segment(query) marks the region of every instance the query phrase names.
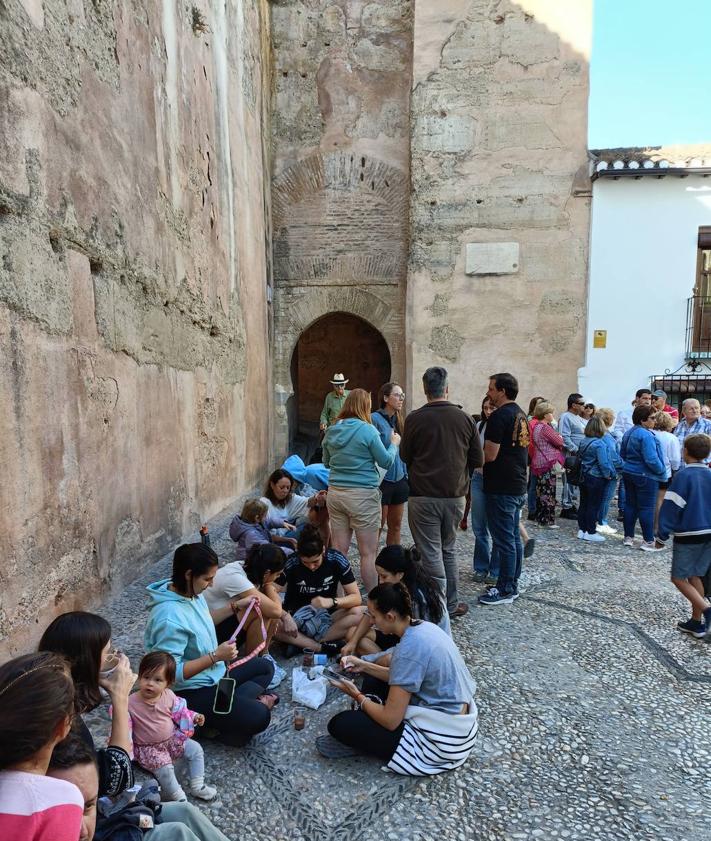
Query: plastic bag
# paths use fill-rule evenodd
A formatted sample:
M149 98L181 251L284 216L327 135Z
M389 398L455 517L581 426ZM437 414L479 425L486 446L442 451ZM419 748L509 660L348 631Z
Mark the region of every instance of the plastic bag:
M329 684L327 680L323 675L323 666L316 666L309 669L295 667L292 673L292 702L301 704L312 709L317 709L325 702Z

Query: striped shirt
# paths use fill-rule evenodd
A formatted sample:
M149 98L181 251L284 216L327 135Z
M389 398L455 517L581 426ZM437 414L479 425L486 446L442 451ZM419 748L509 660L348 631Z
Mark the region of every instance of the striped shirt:
M700 417L690 426L685 418L681 420L674 430L674 433L678 439L683 453L684 441L689 435L696 434L702 434L711 435L711 420ZM711 462L711 455L703 462L707 464ZM681 468L686 467L682 457Z
M84 800L78 788L73 784L66 781L31 773L15 771L0 771L0 840L5 841L78 841L84 808Z

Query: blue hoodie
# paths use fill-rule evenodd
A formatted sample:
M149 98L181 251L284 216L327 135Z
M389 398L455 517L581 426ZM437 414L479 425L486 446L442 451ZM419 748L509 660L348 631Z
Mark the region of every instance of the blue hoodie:
M666 493L659 513L658 536L665 542L673 532L675 543L702 543L711 542L711 470L704 463L692 463L675 475Z
M397 455L397 448L392 444L386 449L381 440L379 432L371 423L367 423L357 418L349 418L337 422L326 431L322 444L323 454L323 463L330 468L329 484L338 488L378 488L381 480L375 464L386 470L393 464Z
M172 655L176 662L176 680L173 689L177 691L215 685L225 673L225 663L218 663L186 680L183 676L184 662L197 659L215 650L218 646L214 624L206 601L203 595L188 598L169 590L170 578L153 583L147 587L151 601L150 615L144 634L144 645L147 652L163 651Z
M294 479L298 483L303 486L307 486L315 492L321 490L327 490L329 481L329 471L323 464L317 463L305 465L302 459L297 455L290 455L281 466L281 469L286 470ZM304 492L304 495L311 495L311 492Z

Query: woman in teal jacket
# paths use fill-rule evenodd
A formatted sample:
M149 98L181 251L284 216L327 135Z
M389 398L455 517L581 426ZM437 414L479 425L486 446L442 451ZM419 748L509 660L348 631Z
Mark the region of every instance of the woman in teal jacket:
M395 460L400 440L399 434L392 430L388 449L383 444L378 431L371 422L371 395L363 389L354 389L349 394L336 422L327 430L322 443L324 465L330 469L327 503L334 547L346 557L354 530L360 556L361 577L367 590L376 585L375 559L381 518L380 476L377 466L387 471Z
M144 637L146 651L163 651L172 655L176 662L176 678L173 690L187 701L189 708L204 715L206 727L218 730L221 741L229 745L242 746L254 735L265 730L270 723L271 709L278 700L278 696L267 692L274 670L270 660L258 657L229 670L229 677L234 679L234 694L229 712L214 713L218 682L225 676L230 662L237 657L237 646L232 642L217 643L215 626L236 612L247 607L250 599L237 600L211 614L203 594L212 583L218 567L218 557L212 549L200 543L181 545L175 552L171 578L156 582L147 588L151 598L150 614Z

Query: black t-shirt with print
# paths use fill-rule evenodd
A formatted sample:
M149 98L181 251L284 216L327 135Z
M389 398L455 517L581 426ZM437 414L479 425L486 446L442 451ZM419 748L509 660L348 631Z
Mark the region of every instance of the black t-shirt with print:
M492 462L486 462L483 469L484 483L484 492L491 494L526 495L529 434L527 419L521 408L515 402L505 404L494 411L487 421L484 439L500 445L497 458Z
M284 604L286 610L293 613L302 607L310 604L312 599L317 596L329 598L337 597L337 590L339 583L345 585L355 582L355 577L348 561L341 553L334 549L328 549L321 564L317 569L312 571L306 568L295 553L287 562L283 576L286 583L286 592Z

